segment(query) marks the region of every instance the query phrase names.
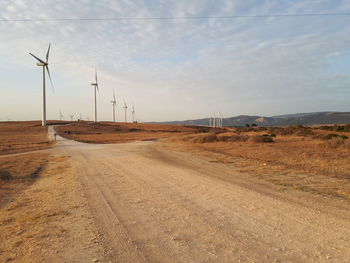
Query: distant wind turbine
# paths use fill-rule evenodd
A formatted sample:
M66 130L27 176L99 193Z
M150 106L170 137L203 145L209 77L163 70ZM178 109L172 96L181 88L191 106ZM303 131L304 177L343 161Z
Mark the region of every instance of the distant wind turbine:
M91 83L91 87L92 85L94 88L94 107L95 113L94 111L95 115L93 116L95 116L95 120L93 121L97 122L97 105L96 92L100 91L98 89L97 73L96 68L95 70L95 83Z
M44 61L31 53L28 53L32 56L37 60L39 61L37 64L37 66L41 66L43 69L43 103L42 120L42 126L46 126L46 98L45 79L45 68L47 72L50 80L50 81L53 92L54 93L52 82L49 69L48 67L48 63L50 48L51 44L50 43L46 54L46 61Z
M125 99L124 102L124 107L123 107L125 111L125 124L127 121L127 107L128 109Z
M113 122L116 122L116 113L115 115L116 111L115 113L116 109L116 101L114 89L113 90L113 100L111 101L113 109Z
M69 115L71 120L72 121L73 121L74 115L75 114L71 114Z
M63 117L64 117L61 111L60 109L59 114L60 121L62 121Z
M135 112L134 105L133 103L132 110L132 120L134 124L136 120L135 116Z

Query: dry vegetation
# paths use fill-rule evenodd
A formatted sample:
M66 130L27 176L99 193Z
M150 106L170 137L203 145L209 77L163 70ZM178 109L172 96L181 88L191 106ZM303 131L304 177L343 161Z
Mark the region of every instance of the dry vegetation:
M49 154L44 152L37 153L18 154L30 151L46 149L52 146L53 144L49 139L47 135L47 128L41 126L41 122L37 121L29 121L27 122L0 122L0 208L9 202L14 197L28 186L32 184L37 178L42 170L48 162L49 158ZM14 153L19 153L15 155L5 155L8 154L12 154Z
M171 140L178 146L190 151L207 151L222 154L216 161L221 162L233 163L240 171L251 175L255 175L285 187L292 187L301 190L320 193L350 199L350 140L347 132L329 131L324 129L299 126L281 128L238 128L226 133L213 133L189 135Z
M37 121L29 121L27 122L0 122L0 155L3 154L15 153L42 149L49 148L52 144L47 136L47 128L41 126L41 122Z
M18 155L14 157L0 157L0 208L7 204L14 197L24 189L36 181L41 172L47 164L49 159L49 153L33 153L31 154Z
M197 131L195 128L173 125L154 125L150 124L124 123L112 123L108 122L96 123L78 122L70 125L61 126L56 128L56 130L60 136L70 139L73 139L77 141L89 143L121 143L135 141L142 141L153 140L172 137L184 134L189 134Z

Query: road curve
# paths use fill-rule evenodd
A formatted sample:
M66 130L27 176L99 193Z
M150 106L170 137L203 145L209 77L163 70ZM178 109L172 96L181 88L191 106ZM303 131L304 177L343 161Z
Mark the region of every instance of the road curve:
M303 200L283 198L274 186L268 187L243 177L227 166L209 162L188 153L168 152L155 142L141 142L111 145L86 144L67 140L57 136L57 147L65 149L69 154L83 185L96 222L103 233L104 244L108 247L108 260L115 262L318 262L350 262L350 211L333 209L316 202L307 202Z

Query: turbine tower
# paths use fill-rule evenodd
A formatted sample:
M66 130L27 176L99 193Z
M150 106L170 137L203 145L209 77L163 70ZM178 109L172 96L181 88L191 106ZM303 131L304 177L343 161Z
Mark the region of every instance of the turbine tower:
M127 121L127 107L128 109L125 99L124 102L124 107L123 107L125 111L125 124Z
M64 117L61 111L60 109L59 114L60 121L62 121L63 116Z
M132 110L132 120L134 124L135 122L135 112L134 105L133 103Z
M98 89L97 73L96 68L95 70L95 83L91 83L91 87L92 85L94 88L94 117L95 117L94 121L97 122L97 105L96 92L100 91Z
M50 80L50 81L53 92L54 93L52 82L49 69L48 67L48 63L50 48L51 44L50 43L46 54L46 61L44 61L31 53L28 53L32 56L37 60L40 62L37 62L37 66L41 66L43 70L43 102L42 119L42 126L46 126L46 97L45 78L45 68L47 72Z
M113 109L113 122L116 122L116 111L115 113L116 109L116 101L114 89L113 90L113 100L111 101Z

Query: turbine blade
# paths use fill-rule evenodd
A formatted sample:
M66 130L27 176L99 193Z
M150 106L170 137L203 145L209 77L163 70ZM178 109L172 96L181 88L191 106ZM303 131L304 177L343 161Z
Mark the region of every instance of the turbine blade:
M48 66L46 65L45 67L47 71L49 78L51 86L53 93L54 94L55 94L53 86L52 81L50 74L50 72Z
M35 58L40 62L44 64L47 64L45 62L31 53L28 53Z
M115 96L115 92L113 88L113 97L115 103L116 101Z
M48 63L49 55L51 43L50 43L47 51L46 58L46 63Z
M95 77L96 85L98 83L97 78L97 72L95 68Z

